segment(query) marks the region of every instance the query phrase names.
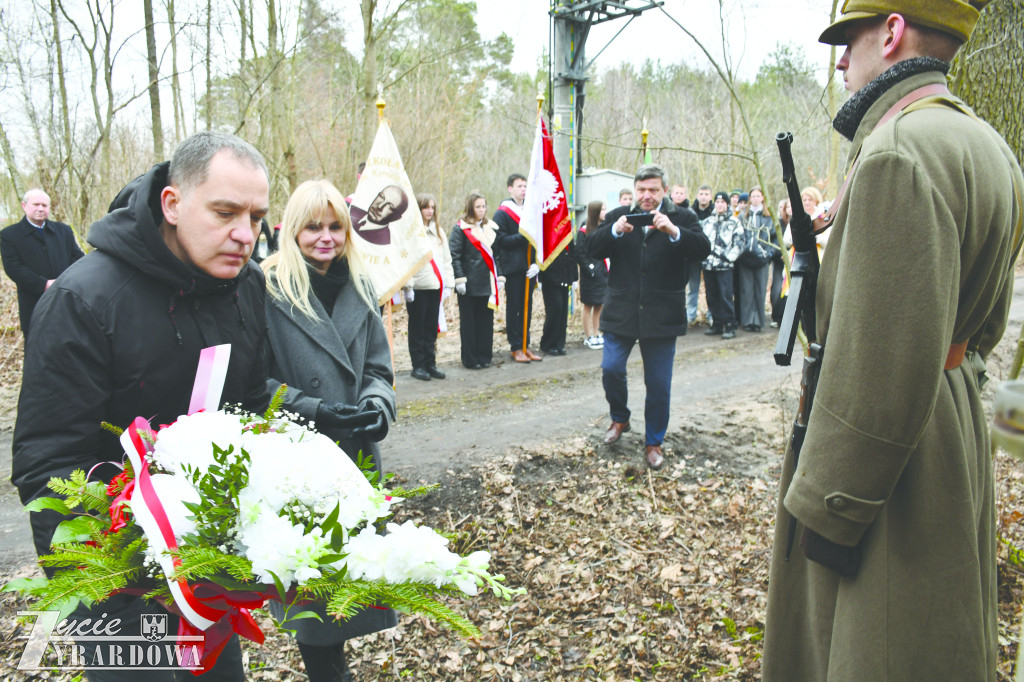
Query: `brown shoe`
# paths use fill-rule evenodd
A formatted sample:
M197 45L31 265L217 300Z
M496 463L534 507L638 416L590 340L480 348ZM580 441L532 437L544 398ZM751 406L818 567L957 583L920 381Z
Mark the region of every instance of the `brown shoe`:
M524 363L528 363L532 360L521 350L516 350L511 352L512 357L515 362Z
M630 431L630 425L628 421L623 423L613 421L605 435L604 442L608 444L614 443L618 441L623 433Z
M542 361L543 359L542 357L536 354L528 348L524 352L527 357L532 361Z
M645 448L645 458L648 465L651 469L658 469L663 465L664 461L662 450L660 445L647 445Z

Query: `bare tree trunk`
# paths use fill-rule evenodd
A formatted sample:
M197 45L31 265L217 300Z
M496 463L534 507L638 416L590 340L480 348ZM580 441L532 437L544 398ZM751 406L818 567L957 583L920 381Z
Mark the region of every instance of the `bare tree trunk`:
M207 130L212 128L212 63L212 0L207 0L206 7L206 34L205 57L206 84L205 97L205 126Z
M826 197L832 199L836 197L843 169L840 165L840 147L842 139L838 131L833 129L830 136L829 147L829 158L827 174ZM838 110L838 84L833 78L837 61L836 54L836 46L831 46L828 71L829 77L827 83L827 102L829 119L834 120ZM830 23L835 21L838 5L838 0L832 0Z
M7 168L15 195L20 198L23 192L21 179L17 169L12 149L6 131L0 121L0 152Z
M70 169L72 158L72 137L70 123L68 99L63 58L63 47L60 39L59 24L59 18L55 0L50 1L50 14L53 27L53 35L54 49L57 62L57 73L59 101L64 152L62 162L62 167Z
M170 35L171 59L172 72L171 83L172 107L174 122L174 131L175 141L179 141L185 137L185 119L178 68L177 49L177 30L174 0L165 0L165 7Z
M149 83L148 87L151 112L151 123L153 143L154 159L158 160L163 158L163 137L159 85L159 69L156 45L153 5L153 0L143 0Z
M359 90L362 102L363 140L368 152L370 142L374 137L377 120L375 105L377 94L377 35L374 30L374 13L377 4L376 0L361 0L361 10L364 33L364 50L362 76Z

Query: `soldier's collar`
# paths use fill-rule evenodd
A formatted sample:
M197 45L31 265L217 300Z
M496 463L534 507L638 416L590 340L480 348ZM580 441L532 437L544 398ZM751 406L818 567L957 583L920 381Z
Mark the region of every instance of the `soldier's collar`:
M864 116L874 103L895 85L912 76L930 71L938 71L945 75L951 67L949 63L933 57L915 57L897 63L875 78L856 93L840 108L833 122L833 128L848 139L852 141Z

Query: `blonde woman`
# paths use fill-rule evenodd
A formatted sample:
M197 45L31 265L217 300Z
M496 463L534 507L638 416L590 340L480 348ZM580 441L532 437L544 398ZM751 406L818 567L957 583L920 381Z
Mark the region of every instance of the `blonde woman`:
M308 420L315 420L317 430L337 441L350 457L372 457L377 471L382 471L377 443L387 434L389 422L395 418L395 399L388 343L374 294L361 259L352 240L352 226L346 202L340 192L326 180L302 182L288 201L283 216L279 250L261 264L267 275L266 323L267 327L268 388L273 392L283 383L288 385L285 406ZM367 608L348 621L304 619L292 622L310 681L315 682L348 678L343 645L347 639L395 626L398 620L391 609ZM283 613L276 601L271 605L278 618ZM314 608L324 617L323 604Z

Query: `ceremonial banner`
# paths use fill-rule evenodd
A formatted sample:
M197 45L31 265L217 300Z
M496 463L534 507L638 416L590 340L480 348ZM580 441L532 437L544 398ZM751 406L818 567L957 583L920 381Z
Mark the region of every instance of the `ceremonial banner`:
M536 255L535 259L544 270L572 239L572 227L563 184L554 154L551 138L547 131L542 117L538 116L538 122L527 181L526 196L519 223L520 232L533 244Z
M432 253L412 187L387 120L382 120L362 174L351 199L350 213L352 219L355 245L363 256L375 290L381 305L399 291L409 278L430 262Z

